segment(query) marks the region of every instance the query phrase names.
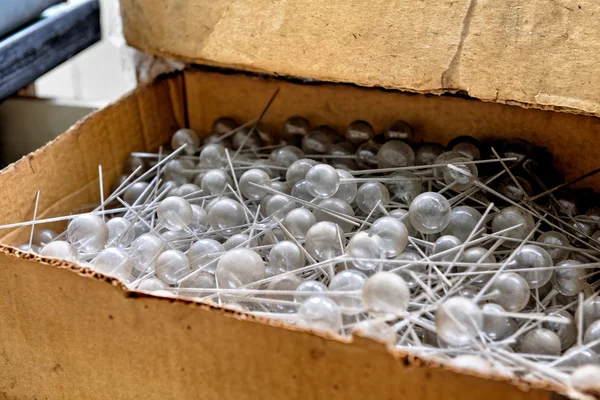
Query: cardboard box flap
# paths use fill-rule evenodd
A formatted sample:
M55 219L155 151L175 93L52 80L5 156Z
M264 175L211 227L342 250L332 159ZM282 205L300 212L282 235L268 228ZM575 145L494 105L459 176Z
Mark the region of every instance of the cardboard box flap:
M129 44L143 51L196 63L222 65L249 70L338 82L349 82L364 86L377 86L423 93L459 92L482 100L595 115L600 114L600 78L596 68L600 60L600 25L594 22L600 10L600 3L584 0L513 0L502 2L471 0L401 2L395 1L292 0L275 2L267 0L218 0L207 2L188 0L121 0L125 36Z

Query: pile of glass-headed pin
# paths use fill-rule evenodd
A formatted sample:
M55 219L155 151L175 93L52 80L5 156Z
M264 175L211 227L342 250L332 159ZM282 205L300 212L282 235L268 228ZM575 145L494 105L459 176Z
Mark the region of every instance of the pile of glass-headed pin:
M283 125L280 137L256 120L240 125L231 118L219 118L202 145L197 133L187 128L176 131L169 146L155 153L133 153L125 163L122 176L112 183L111 193L91 212L2 226L2 228L31 225L31 240L18 248L45 256L75 261L101 273L119 278L130 289L211 302L250 314L280 319L292 324L348 336L355 329L412 354L482 373L549 381L580 390L594 390L600 383L600 300L597 281L600 256L600 208L594 207L597 195L568 188L572 182L556 182L549 153L523 140L479 141L470 137L457 137L445 147L436 143L412 143L412 128L403 121L395 121L380 135L365 121L352 122L342 136L326 125L312 128L306 118L290 117ZM69 221L65 233L43 228L44 222Z

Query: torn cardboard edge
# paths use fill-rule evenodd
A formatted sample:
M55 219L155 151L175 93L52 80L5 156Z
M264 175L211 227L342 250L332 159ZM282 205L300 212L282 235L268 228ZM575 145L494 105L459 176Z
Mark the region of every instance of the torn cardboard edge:
M312 335L352 346L357 346L374 351L383 351L408 368L435 368L506 383L513 385L525 392L537 389L550 391L570 396L572 398L580 398L581 394L568 388L539 380L535 381L526 381L520 378L513 378L481 373L477 371L449 366L426 357L418 356L408 351L398 350L378 339L367 336L360 330L354 331L350 337L345 337L328 332L292 325L276 319L248 314L226 307L220 307L214 303L204 302L190 298L172 297L157 295L148 292L131 290L126 287L119 279L94 271L88 267L75 262L45 257L30 253L24 252L14 247L0 243L0 252L10 257L34 262L42 267L50 267L67 271L78 275L83 278L95 280L113 286L121 296L129 298L147 298L182 304L189 307L196 307L213 312L242 321L250 322Z
M295 82L316 83L328 83L345 84L360 87L397 91L412 94L443 96L453 96L461 98L538 110L568 113L600 118L600 110L595 112L580 108L575 105L571 106L561 106L552 104L552 96L541 94L537 96L541 101L537 103L529 103L512 99L495 97L489 98L472 96L467 89L456 89L444 88L425 90L420 90L398 85L354 82L347 80L341 80L331 76L326 79L317 75L308 73L304 76L299 76L280 74L275 71L258 68L243 64L225 64L206 59L195 59L177 55L164 51L152 49L142 49L129 44L140 52L152 55L146 58L146 62L139 65L138 76L141 83L147 83L161 74L182 70L186 67L200 69L251 73L264 78L279 78Z

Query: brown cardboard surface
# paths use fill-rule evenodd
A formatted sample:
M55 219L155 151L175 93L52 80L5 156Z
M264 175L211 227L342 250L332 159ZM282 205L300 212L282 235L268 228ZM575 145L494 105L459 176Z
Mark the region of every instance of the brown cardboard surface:
M242 69L339 82L350 82L365 86L378 86L424 93L459 91L481 100L599 115L600 111L600 76L597 72L600 61L600 24L596 23L600 10L600 3L592 0L520 0L498 1L472 0L432 0L410 1L386 0L367 1L357 0L291 0L281 1L259 0L121 0L125 37L129 44L143 51L196 63L231 66Z
M556 399L552 391L523 385L461 374L388 350L371 340L355 338L350 342L282 326L278 324L183 301L126 294L120 285L75 265L26 255L6 245L22 242L30 230L24 228L0 237L0 303L0 399L78 399L181 398L226 399L466 399ZM0 173L0 186L7 193L0 198L0 224L30 219L36 190L41 189L40 211L43 216L63 215L84 204L98 201L97 164L102 163L106 172L106 188L128 152L155 149L188 120L190 126L205 134L214 118L228 114L243 120L256 117L277 86L282 90L266 116L266 122L276 127L292 113L302 114L317 123L328 122L338 129L354 118L366 118L378 129L400 116L413 123L419 136L444 141L459 133L505 132L510 136L522 131L524 136L552 146L560 155L568 175L593 164L593 158L572 157L562 134L577 130L576 144L589 148L600 127L596 118L513 107L457 98L429 97L332 84L304 85L278 80L194 70L149 85L83 120L55 141Z

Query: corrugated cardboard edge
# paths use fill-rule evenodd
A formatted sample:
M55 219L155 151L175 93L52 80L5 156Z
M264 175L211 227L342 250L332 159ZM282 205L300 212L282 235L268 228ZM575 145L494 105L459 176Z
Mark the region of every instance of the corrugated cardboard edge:
M338 0L324 2L319 0L274 2L267 0L222 0L207 2L172 0L121 0L125 39L130 45L145 52L193 63L230 67L285 76L290 76L431 94L458 93L485 101L588 115L600 115L600 77L596 69L600 60L600 25L592 23L600 11L600 4L592 0L582 1L515 0L507 2L493 2L478 0L399 2L384 0L376 3Z
M392 358L406 367L431 368L450 371L494 381L509 383L524 392L540 390L552 392L576 399L590 399L590 397L559 385L550 384L539 381L525 381L521 379L478 373L474 371L451 367L430 359L413 355L409 352L398 350L374 339L363 335L359 332L355 332L353 336L349 338L326 332L299 327L274 319L246 314L233 309L223 308L210 303L203 303L192 299L158 296L148 293L129 290L119 279L99 273L79 264L62 260L39 256L34 254L23 252L11 246L0 244L0 252L12 258L34 262L41 268L51 268L68 271L84 278L99 281L114 287L121 296L128 298L149 298L214 312L224 316L239 320L317 336L324 339L331 340L353 347L379 352L384 351Z

